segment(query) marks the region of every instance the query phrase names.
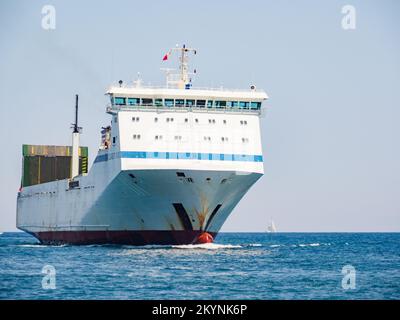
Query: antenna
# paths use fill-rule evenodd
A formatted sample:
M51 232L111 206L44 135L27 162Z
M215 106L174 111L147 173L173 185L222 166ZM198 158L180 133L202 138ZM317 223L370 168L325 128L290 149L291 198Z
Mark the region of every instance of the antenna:
M191 80L189 76L197 72L189 73L188 68L188 55L191 51L195 56L197 54L197 50L193 48L187 48L185 44L180 48L178 45L170 50L168 55L173 52L178 52L179 56L179 74L172 74L170 69L166 69L167 77L167 88L171 83L182 89L184 88L189 89L191 85Z
M72 149L71 168L71 178L73 178L79 175L79 142L81 127L78 126L78 94L76 94L75 113L75 122L72 126L73 130L72 137Z
M72 125L73 133L80 133L82 128L78 126L78 101L79 97L77 93L76 95L75 104L75 121Z
M75 119L74 128L73 132L76 133L80 132L79 131L78 124L78 96L79 98L78 94L76 94L76 98L75 111Z

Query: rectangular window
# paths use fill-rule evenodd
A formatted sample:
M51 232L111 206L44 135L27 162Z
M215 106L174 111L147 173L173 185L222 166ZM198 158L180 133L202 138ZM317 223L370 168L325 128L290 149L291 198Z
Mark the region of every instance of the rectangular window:
M227 101L226 104L226 106L230 108L231 106L232 108L232 101Z
M224 108L226 105L226 101L215 101L215 104L216 108Z
M114 104L117 105L125 105L126 103L126 98L120 97L115 97L114 100Z
M232 101L232 106L233 108L237 108L238 106L238 102L236 101Z
M208 100L207 102L207 106L208 108L212 108L213 106L213 101L212 100Z
M142 98L141 101L142 105L148 105L146 106L150 105L153 105L153 99L146 98Z
M162 99L158 98L156 99L155 100L155 105L158 106L162 106L163 104L163 103Z
M128 98L128 105L139 105L140 103L140 99L138 98Z
M261 105L261 102L251 102L250 107L251 105L251 109L255 109L256 110L260 109Z
M175 106L180 107L182 107L184 104L184 99L175 99Z
M194 105L195 101L196 100L191 100L187 99L186 102L186 106L188 107L192 107Z
M204 107L206 102L205 100L197 100L196 104L197 104L198 107Z
M175 106L174 105L174 100L172 99L165 99L164 102L165 100L165 105L169 107Z
M249 102L245 102L241 101L239 103L239 108L244 109L248 109L249 107Z

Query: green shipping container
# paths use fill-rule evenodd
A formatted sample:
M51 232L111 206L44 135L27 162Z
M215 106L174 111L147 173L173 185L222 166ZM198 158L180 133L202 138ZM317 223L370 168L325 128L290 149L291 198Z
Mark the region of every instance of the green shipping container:
M23 156L41 156L39 155L46 156L72 156L72 147L70 146L63 146L43 145L24 145L22 146ZM88 147L80 147L79 150L79 156L86 157L88 157Z
M71 173L72 147L68 146L47 146L23 145L23 162L22 185L24 187L53 181L66 179L71 177ZM88 172L88 147L80 147L79 168L79 174L84 174Z

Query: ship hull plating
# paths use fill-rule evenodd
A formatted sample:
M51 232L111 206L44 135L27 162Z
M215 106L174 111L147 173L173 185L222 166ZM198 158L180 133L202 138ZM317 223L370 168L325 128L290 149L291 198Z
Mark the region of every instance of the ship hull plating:
M79 188L67 189L68 180L52 182L27 188L19 195L17 203L18 208L17 223L19 228L35 236L43 244L94 244L165 245L192 244L202 232L209 232L214 238L231 212L250 187L260 178L262 174L246 172L206 170L120 170L114 174L105 175L105 179L94 184L89 177L81 177Z
M125 231L51 231L32 233L42 244L54 245L71 244L77 245L100 244L134 245L138 246L151 245L175 245L192 244L202 232L197 230L190 231L176 230L163 231L159 230L148 230L142 231L129 230ZM216 233L210 233L215 239Z

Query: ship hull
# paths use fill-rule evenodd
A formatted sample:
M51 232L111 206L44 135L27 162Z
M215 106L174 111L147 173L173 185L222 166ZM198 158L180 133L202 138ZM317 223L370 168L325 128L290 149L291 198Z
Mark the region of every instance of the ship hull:
M72 244L77 245L104 244L127 245L143 246L148 245L181 245L194 243L202 231L195 230L191 231L175 230L176 231L168 230L163 231L159 230L155 230L137 231L133 230L129 231L109 231L106 230L102 231L49 231L33 233L31 234L39 240L41 244L52 245ZM214 239L217 235L217 233L210 232Z
M107 180L94 182L87 177L80 177L78 189L66 189L67 181L58 181L26 188L18 198L17 205L18 210L17 227L31 234L44 244L116 244L139 245L177 245L194 243L200 234L206 232L215 237L234 208L247 191L263 174L248 172L205 170L175 170L121 170Z

